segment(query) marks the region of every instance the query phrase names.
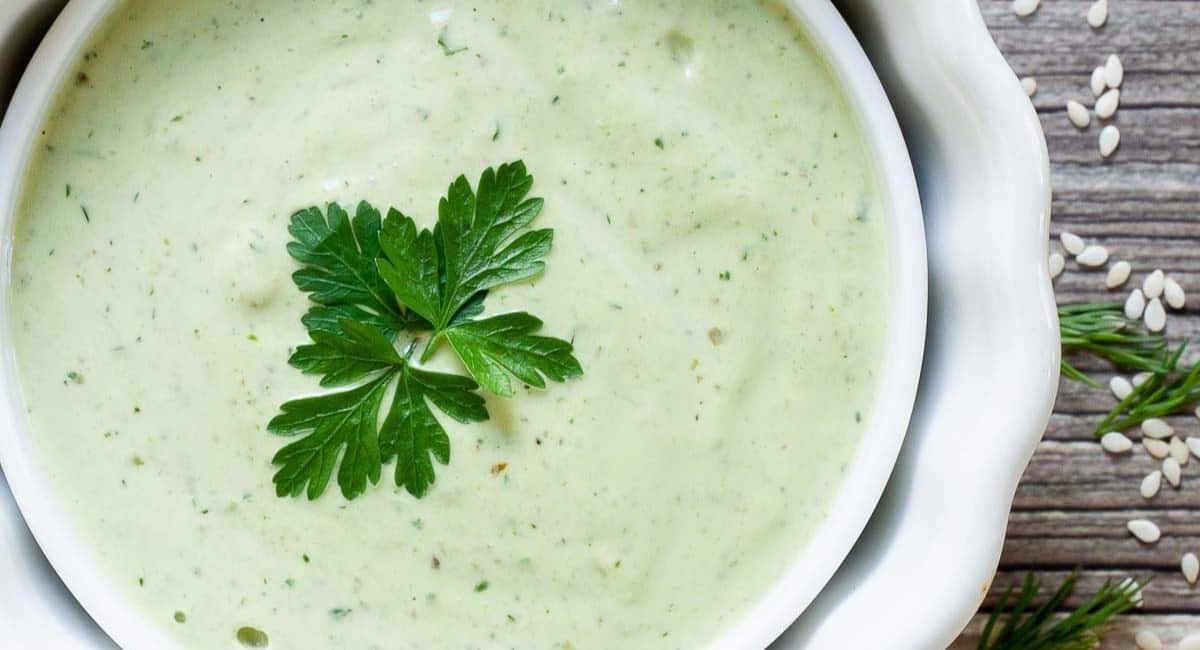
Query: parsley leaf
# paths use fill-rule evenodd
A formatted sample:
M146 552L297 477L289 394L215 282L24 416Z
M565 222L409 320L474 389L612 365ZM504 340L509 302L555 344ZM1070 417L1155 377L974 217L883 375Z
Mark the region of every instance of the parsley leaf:
M378 261L379 274L403 304L430 322L434 333L422 356L423 361L432 355L440 338L446 338L476 381L496 395L513 395L509 373L528 385L544 389L546 377L559 382L580 376L583 370L573 356L570 342L534 335L543 322L525 313L505 314L477 322L487 291L500 285L529 279L543 272L553 238L551 229L530 230L520 234L541 211L543 199L527 197L533 181L521 161L484 171L474 192L465 177L459 176L439 203L439 218L434 230L418 229L412 218L392 209L380 230L380 242L384 257Z
M550 251L554 232L549 229L528 231L513 239L515 234L530 224L544 206L541 198L525 199L534 181L520 161L485 170L481 176L476 195L465 176L458 176L439 203L437 224L433 231L417 231L412 219L395 210L391 211L380 232L380 241L385 257L378 262L379 274L400 300L431 323L436 336L446 328L462 308L481 291L531 278L543 272L546 264L541 260Z
M419 230L413 220L393 208L389 211L387 219L380 233L381 248L388 257L377 260L378 274L399 299L412 311L423 316L437 328L437 314L441 311L440 278L439 257L432 232L428 230Z
M344 449L337 475L337 481L345 498L352 499L364 492L368 479L372 485L378 483L382 465L375 426L385 390L395 372L387 372L369 382L351 390L290 401L281 406L282 413L271 420L267 428L275 434L290 435L308 432L304 437L281 448L272 459L272 464L282 465L273 478L278 496L297 496L306 491L309 499L315 499L322 494Z
M571 343L555 338L531 335L543 326L540 320L524 312L499 315L482 320L468 320L445 329L445 336L473 377L486 389L498 395L510 397L513 393L508 375L510 373L526 384L541 388L545 387L543 376L560 382L582 375L582 368L573 355Z
M280 449L271 462L281 466L274 478L278 496L296 496L306 492L310 500L322 495L338 462L337 481L345 498L352 499L364 492L368 481L375 485L380 479L382 465L398 455L395 482L415 496L423 496L435 477L430 455L443 464L449 463L449 438L424 399L461 423L486 420L487 413L474 381L458 376L415 369L399 355L385 332L377 327L344 319L340 324L342 335L324 331L312 331L313 344L299 347L288 362L307 373L322 375L321 385L330 386L366 381L349 390L289 401L267 427L271 432L283 435L308 434ZM388 416L378 429L379 413L389 385L397 384Z
M533 278L543 272L553 237L552 230L526 230L544 206L541 198L526 198L534 181L520 161L483 171L475 192L463 175L453 182L440 204L434 229L419 229L414 221L394 208L384 217L366 201L359 204L352 219L338 204L302 210L292 216L288 251L302 266L292 278L314 303L301 319L312 342L296 348L288 363L305 373L320 376L320 385L343 390L289 401L267 427L274 434L300 437L281 448L273 458L277 495L319 497L334 476L345 498L354 499L382 478L382 466L395 460L394 483L420 498L435 481L435 462L449 464L451 442L433 407L457 422L468 423L489 419L480 387L500 396L513 396L511 376L529 386L544 388L548 379L561 382L583 375L570 342L536 334L544 323L523 311L482 317L488 292L501 285ZM444 337L474 378L425 370L409 360L416 346L425 340L424 362Z
M289 254L304 266L293 274L293 281L316 303L305 317L305 325L310 329L335 330L337 322L343 319L374 323L386 329L397 330L427 327L423 320L402 307L379 275L375 260L380 255L379 236L382 221L379 211L361 201L352 220L337 203L329 203L325 215L315 206L299 212L292 216L289 231L295 239L286 246Z
M315 343L298 347L289 360L290 364L306 373L323 375L320 382L322 386L337 386L360 380L372 373L399 365L404 362L396 351L391 340L377 327L349 320L341 320L340 332L316 330L309 334Z
M400 376L392 407L384 423L380 439L380 449L386 459L396 455L395 482L417 497L423 496L434 479L434 469L430 455L442 464L448 464L450 459L450 441L444 429L436 419L426 400L457 421L465 423L488 420L488 414L482 397L476 392L478 385L467 377L424 371L410 366Z
M310 331L337 333L341 331L340 323L344 320L373 325L386 332L389 338L394 338L399 330L419 330L429 326L420 317L410 311L404 316L398 319L389 314L376 314L351 304L329 306L315 305L301 318L302 324Z

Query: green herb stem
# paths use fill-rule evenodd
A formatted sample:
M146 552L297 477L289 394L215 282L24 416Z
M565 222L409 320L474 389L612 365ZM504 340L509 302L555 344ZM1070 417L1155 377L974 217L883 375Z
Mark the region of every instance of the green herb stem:
M1033 607L1041 586L1032 574L1027 575L1020 589L1011 587L1003 594L986 623L977 650L1091 650L1099 643L1101 627L1112 618L1137 606L1145 584L1127 580L1116 583L1106 582L1098 592L1064 617L1058 618L1059 610L1074 591L1077 576L1074 570L1042 606ZM1001 625L1000 618L1006 609L1010 610L1005 621Z
M1200 363L1193 364L1184 374L1175 373L1179 361L1186 349L1186 344L1181 344L1168 358L1166 371L1154 374L1118 403L1097 426L1094 435L1099 436L1110 431L1123 430L1139 425L1147 419L1167 416L1175 413L1200 399Z
M1166 373L1167 345L1163 338L1149 333L1139 320L1126 318L1121 303L1084 303L1059 306L1060 335L1064 352L1073 351L1086 352L1105 359L1120 369L1161 374ZM1063 376L1099 388L1099 383L1064 359L1061 365Z

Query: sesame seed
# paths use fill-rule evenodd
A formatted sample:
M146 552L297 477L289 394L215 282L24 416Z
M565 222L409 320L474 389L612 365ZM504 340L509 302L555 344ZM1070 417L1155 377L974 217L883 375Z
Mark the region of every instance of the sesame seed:
M1189 552L1184 555L1181 560L1181 570L1189 584L1195 584L1200 576L1200 561L1195 554Z
M1060 233L1060 241L1064 249L1069 255L1076 256L1083 252L1085 245L1084 241L1079 236L1067 231Z
M1110 389L1115 397L1119 400L1123 400L1133 391L1133 387L1129 380L1120 376L1114 376L1110 381Z
M1149 418L1142 422L1141 428L1144 435L1148 436L1155 439L1164 439L1168 438L1174 434L1174 429L1162 419L1158 418ZM1138 385L1136 378L1134 384Z
M1165 276L1162 270L1156 269L1145 278L1142 288L1146 298L1152 299L1161 297L1163 293L1165 284Z
M1105 80L1108 87L1113 88L1118 88L1122 85L1124 73L1123 65L1119 57L1115 54L1111 54L1108 58L1104 67L1105 73Z
M1101 132L1099 138L1099 149L1102 157L1107 158L1111 156L1116 150L1120 143L1120 133L1116 126L1110 124L1104 127Z
M1124 306L1124 312L1127 318L1133 320L1142 318L1146 305L1146 299L1142 290L1135 288L1127 299Z
M1069 100L1066 105L1067 114L1070 122L1076 127L1082 129L1087 127L1090 123L1090 115L1087 108L1077 101L1073 100Z
M1104 66L1099 66L1093 70L1090 82L1090 86L1094 96L1100 96L1107 88L1105 69Z
M1126 261L1119 261L1111 267L1107 275L1105 283L1106 287L1110 289L1115 289L1125 284L1128 280L1131 274L1132 270L1131 264Z
M1154 470L1143 479L1140 488L1140 493L1144 499L1151 499L1157 495L1161 487L1162 472L1159 470Z
M1089 8L1086 15L1086 20L1091 28L1098 29L1106 23L1108 15L1108 4L1107 0L1096 0Z
M1103 266L1108 261L1109 253L1105 247L1098 245L1089 245L1076 258L1076 262L1082 266L1095 268Z
M1182 471L1180 465L1174 458L1169 457L1163 460L1162 467L1162 471L1164 476L1171 485L1176 488L1180 487L1182 475Z
M1132 441L1126 436L1119 432L1111 432L1104 435L1101 439L1101 446L1107 452L1114 454L1126 453L1132 450Z
M1186 465L1189 460L1189 449L1185 443L1177 437L1173 437L1170 442L1170 457L1174 459L1180 466Z
M1115 114L1119 106L1120 90L1116 88L1111 88L1105 92L1096 100L1095 109L1096 115L1101 119L1109 119Z
M1162 332L1166 326L1166 313L1162 302L1158 297L1150 300L1146 307L1144 318L1145 325L1150 332L1157 333Z
M1138 650L1163 650L1163 644L1158 635L1151 631L1147 630L1139 630L1135 636L1135 640Z
M1051 279L1057 278L1063 271L1065 267L1065 259L1060 253L1052 253L1048 259L1049 272Z
M1188 437L1185 441L1185 443L1191 453L1199 458L1200 458L1200 438Z
M1127 529L1139 540L1145 543L1150 544L1157 542L1161 537L1161 532L1158 526L1149 520L1141 519L1127 521Z
M1013 12L1019 17L1026 17L1036 12L1040 4L1040 0L1013 0L1012 7Z
M1183 289L1174 279L1169 277L1164 280L1164 298L1166 303L1172 308L1178 310L1183 309L1186 304L1186 297Z
M1151 438L1143 438L1142 443L1148 454L1154 458L1161 460L1169 456L1170 450L1169 444L1165 441Z
M1020 80L1023 89L1029 97L1033 97L1036 93L1038 87L1036 79L1032 77L1025 77Z

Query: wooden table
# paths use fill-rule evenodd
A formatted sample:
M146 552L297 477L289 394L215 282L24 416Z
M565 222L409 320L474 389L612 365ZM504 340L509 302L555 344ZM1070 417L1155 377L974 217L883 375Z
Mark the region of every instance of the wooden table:
M1019 76L1035 76L1039 87L1034 100L1048 140L1054 189L1052 234L1067 230L1107 246L1116 260L1130 260L1136 272L1125 291L1105 291L1103 272L1081 270L1072 263L1055 284L1060 303L1122 299L1148 271L1161 267L1190 290L1188 311L1169 320L1170 336L1194 340L1200 354L1200 41L1200 0L1110 0L1110 18L1104 29L1092 30L1083 18L1092 0L1044 0L1037 14L1021 20L1012 13L1010 0L979 0L985 17L999 46ZM1145 608L1113 625L1103 648L1133 648L1132 633L1145 627L1157 631L1171 648L1181 636L1200 632L1200 588L1189 587L1178 569L1184 552L1200 553L1200 461L1194 458L1185 469L1182 489L1167 487L1151 502L1139 496L1140 479L1159 465L1138 446L1132 456L1112 458L1091 438L1096 421L1115 402L1110 394L1063 380L1054 415L1017 492L999 572L988 600L1032 570L1055 587L1072 567L1082 567L1078 596L1091 595L1105 580L1131 576L1154 579L1145 592ZM1091 103L1090 72L1114 52L1121 57L1126 71L1116 123L1122 135L1119 151L1107 162L1098 155L1098 121L1082 132L1068 122L1064 107L1069 98ZM1141 545L1125 531L1126 520L1146 516L1160 524L1164 539L1152 546ZM1172 419L1182 434L1200 436L1200 421L1191 415ZM1113 374L1101 364L1087 364L1106 380ZM969 647L978 619L956 647ZM1055 236L1051 250L1060 250Z

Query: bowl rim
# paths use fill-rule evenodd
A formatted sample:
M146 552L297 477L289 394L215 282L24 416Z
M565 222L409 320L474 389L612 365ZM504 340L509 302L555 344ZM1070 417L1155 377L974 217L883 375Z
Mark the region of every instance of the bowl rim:
M873 410L827 518L797 555L790 568L711 645L718 648L765 647L787 628L819 593L854 544L878 502L901 447L916 394L925 338L927 283L925 238L916 181L901 131L883 87L853 34L828 0L788 0L788 5L844 91L858 122L888 218L888 260L891 274L889 324ZM44 38L20 81L0 130L0 224L0 310L0 424L0 463L25 521L56 572L97 624L122 647L177 648L177 643L146 618L88 549L87 535L77 528L49 479L40 475L31 424L25 415L11 339L9 311L14 215L22 190L25 167L44 117L80 50L119 0L71 0Z
M817 597L850 552L878 504L897 459L908 428L923 362L926 333L928 271L923 216L914 170L900 125L880 80L857 39L833 4L827 0L789 0L787 4L844 92L858 123L888 216L889 270L891 304L885 349L873 412L825 521L786 571L749 611L711 647L731 650L768 646L793 623Z
M857 647L940 648L949 646L971 619L986 595L1000 556L1015 490L1051 416L1059 383L1060 344L1055 297L1048 266L1051 181L1047 146L1038 113L990 34L976 0L839 0L839 5L865 43L900 116L914 152L925 207L931 289L926 365L910 431L880 506L854 550L804 617L786 635L778 647Z

